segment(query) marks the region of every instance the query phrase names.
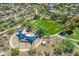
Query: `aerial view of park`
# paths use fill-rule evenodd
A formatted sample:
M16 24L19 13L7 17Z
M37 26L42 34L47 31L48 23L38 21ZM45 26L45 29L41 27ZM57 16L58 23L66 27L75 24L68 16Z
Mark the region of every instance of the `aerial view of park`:
M73 4L63 3L54 3L56 4L52 3L0 3L0 56L79 56L79 4L75 4L71 3Z

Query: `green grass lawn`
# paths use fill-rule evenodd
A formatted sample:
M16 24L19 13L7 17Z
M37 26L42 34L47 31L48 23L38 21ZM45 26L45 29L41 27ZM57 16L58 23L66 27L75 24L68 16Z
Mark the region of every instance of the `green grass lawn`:
M63 26L58 23L54 21L50 20L43 19L45 20L39 20L35 21L34 25L36 28L40 27L44 29L44 31L47 36L50 35L55 34L61 31L62 27Z
M79 28L76 28L72 31L74 31L74 34L68 35L70 36L67 35L68 38L77 39L79 40Z

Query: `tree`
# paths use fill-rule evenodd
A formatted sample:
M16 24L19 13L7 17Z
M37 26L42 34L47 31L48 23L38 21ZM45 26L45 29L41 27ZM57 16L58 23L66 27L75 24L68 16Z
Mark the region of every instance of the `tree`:
M79 49L78 48L74 50L73 55L75 56L79 56Z
M16 29L9 28L8 32L9 34L13 34L15 30Z
M45 51L45 53L44 51L45 56L50 56L50 53Z
M19 53L19 49L17 48L11 48L11 55L13 56L17 56Z
M2 24L0 24L0 31L3 31L4 28Z
M35 55L36 52L35 49L32 49L32 46L28 52L29 55L31 56Z
M64 39L59 45L63 50L63 52L70 52L70 53L74 50L75 46L75 42L69 39Z
M44 29L40 27L38 27L37 32L38 36L41 37L45 35Z
M62 55L63 51L61 48L57 47L55 47L54 52L55 55Z
M22 19L19 19L15 22L19 23L22 23L23 24L26 19L24 18L20 18Z
M28 30L32 29L33 26L30 20L26 20L26 18L22 24L25 28L30 29Z
M40 19L40 15L36 15L38 14L34 15L34 20Z
M69 39L63 39L63 40L56 43L55 45L54 54L57 55L62 55L62 53L72 53L74 50L76 46L76 42L73 41Z

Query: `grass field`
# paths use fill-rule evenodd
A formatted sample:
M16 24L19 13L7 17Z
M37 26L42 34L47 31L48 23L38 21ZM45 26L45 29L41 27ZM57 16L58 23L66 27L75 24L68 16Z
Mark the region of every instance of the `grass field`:
M55 34L61 31L62 27L63 26L58 23L54 21L50 20L43 19L45 20L37 20L34 24L35 27L36 25L36 28L40 27L44 29L45 33L47 36L50 35Z

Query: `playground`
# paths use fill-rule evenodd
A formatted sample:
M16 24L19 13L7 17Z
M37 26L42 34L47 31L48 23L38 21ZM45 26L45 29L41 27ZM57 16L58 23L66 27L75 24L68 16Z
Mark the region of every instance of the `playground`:
M20 25L19 27L18 25L16 33L14 33L10 39L10 46L13 48L19 48L20 51L27 51L31 48L33 48L33 49L39 46L41 43L43 39L41 37L41 39L36 37L38 36L36 35L35 34L30 32L30 33L25 30L27 29L19 30Z

